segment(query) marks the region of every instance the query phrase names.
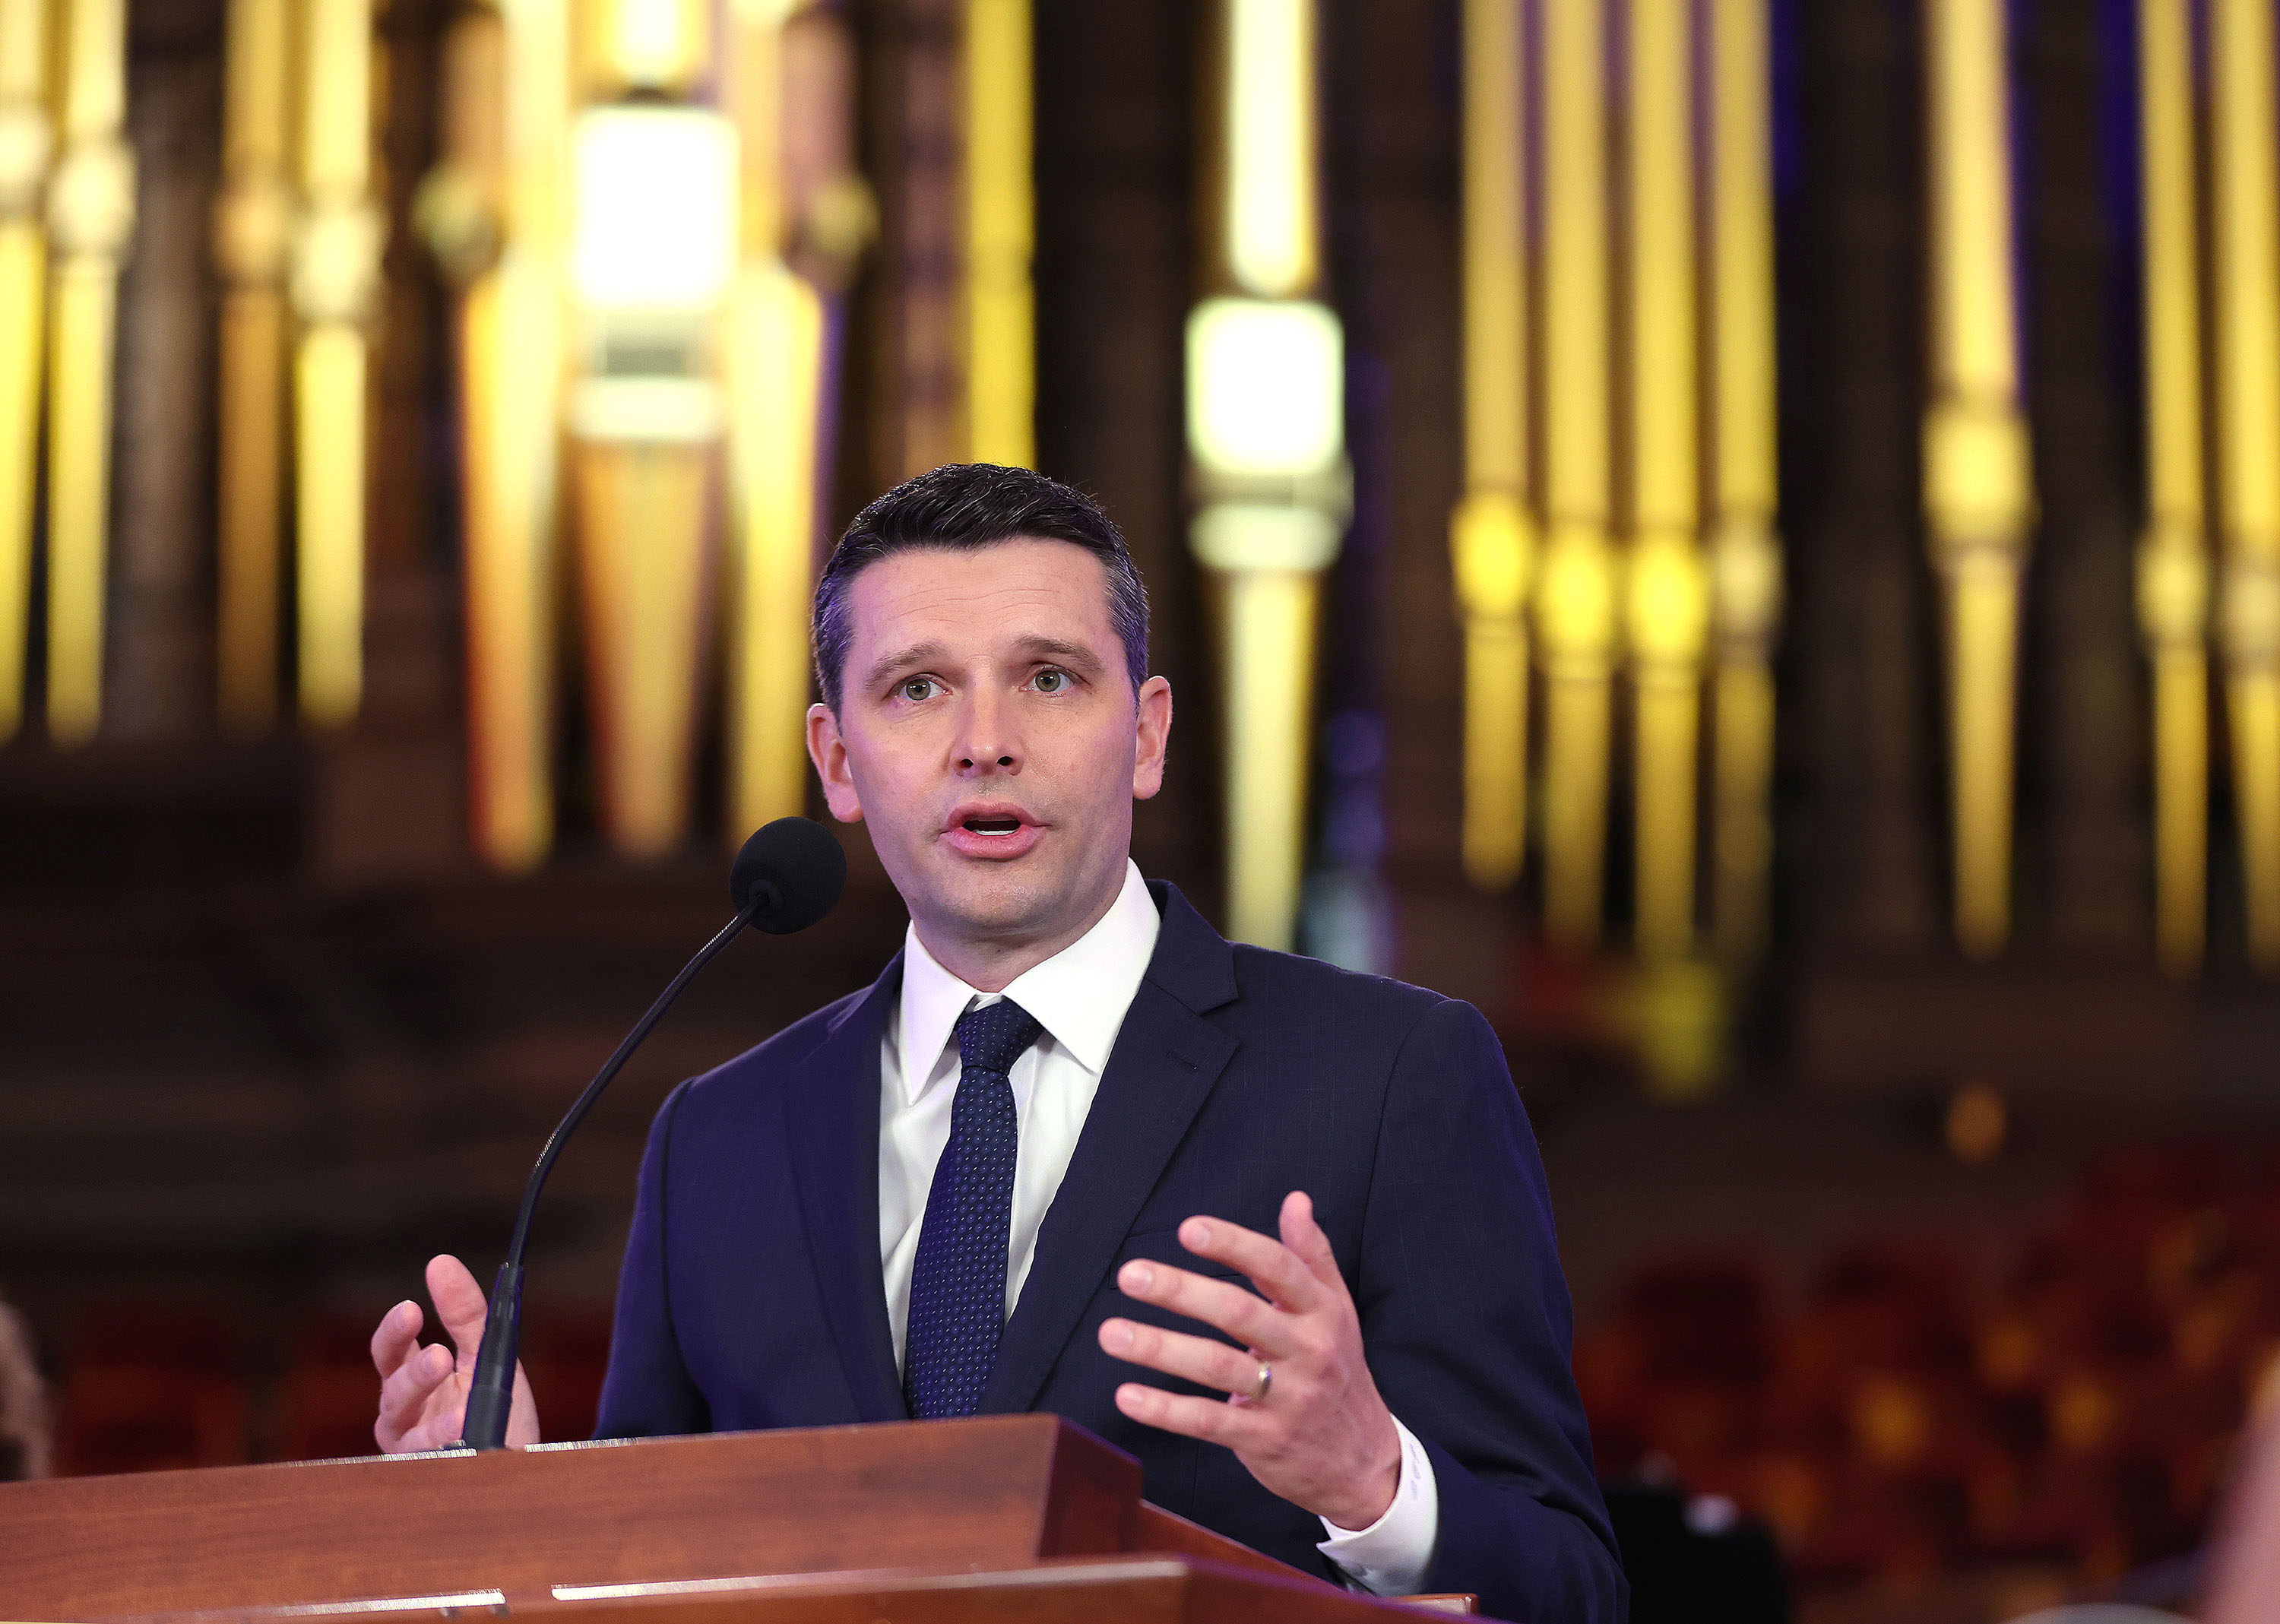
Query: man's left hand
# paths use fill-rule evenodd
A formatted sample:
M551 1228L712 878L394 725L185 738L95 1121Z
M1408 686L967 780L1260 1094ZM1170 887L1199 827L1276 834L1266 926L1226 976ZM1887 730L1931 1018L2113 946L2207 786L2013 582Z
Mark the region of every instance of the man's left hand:
M1111 1317L1099 1328L1100 1345L1113 1357L1228 1393L1224 1401L1174 1394L1143 1383L1122 1383L1114 1395L1119 1410L1136 1421L1228 1447L1269 1491L1349 1531L1375 1524L1391 1505L1401 1479L1400 1435L1367 1366L1356 1308L1306 1193L1291 1192L1279 1212L1280 1241L1217 1219L1193 1216L1180 1228L1179 1238L1188 1251L1236 1269L1254 1281L1266 1300L1232 1283L1165 1265L1134 1259L1119 1270L1118 1285L1128 1297L1213 1326L1242 1346ZM1272 1371L1264 1398L1256 1398L1263 1367Z

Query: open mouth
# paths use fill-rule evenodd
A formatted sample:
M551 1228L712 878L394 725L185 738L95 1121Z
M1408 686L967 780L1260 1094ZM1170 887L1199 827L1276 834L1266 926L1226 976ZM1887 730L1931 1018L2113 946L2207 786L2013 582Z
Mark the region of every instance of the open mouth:
M1009 817L977 817L965 820L961 827L976 834L993 836L1009 836L1018 833L1022 826L1019 819Z

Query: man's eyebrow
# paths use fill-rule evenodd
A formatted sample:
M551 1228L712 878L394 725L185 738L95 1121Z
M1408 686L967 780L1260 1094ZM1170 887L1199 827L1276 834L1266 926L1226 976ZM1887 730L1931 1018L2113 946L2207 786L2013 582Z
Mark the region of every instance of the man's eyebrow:
M1085 645L1044 635L1029 635L1020 639L1017 645L1021 651L1036 657L1047 658L1073 667L1087 676L1098 675L1105 667L1098 654Z
M947 647L938 640L929 640L891 651L879 658L870 668L865 687L874 687L884 681L892 673L913 666L938 662L947 656Z

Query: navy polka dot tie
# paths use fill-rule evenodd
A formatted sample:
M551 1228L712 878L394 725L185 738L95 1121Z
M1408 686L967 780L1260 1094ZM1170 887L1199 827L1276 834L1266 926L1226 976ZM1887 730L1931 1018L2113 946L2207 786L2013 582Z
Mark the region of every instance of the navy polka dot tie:
M975 1412L1003 1331L1012 1199L1016 1166L1018 1121L1009 1069L1041 1033L1041 1024L1016 1003L1002 1000L967 1011L956 1024L962 1072L952 1104L950 1135L930 1187L913 1268L905 1345L905 1395L911 1414L918 1420L962 1416Z

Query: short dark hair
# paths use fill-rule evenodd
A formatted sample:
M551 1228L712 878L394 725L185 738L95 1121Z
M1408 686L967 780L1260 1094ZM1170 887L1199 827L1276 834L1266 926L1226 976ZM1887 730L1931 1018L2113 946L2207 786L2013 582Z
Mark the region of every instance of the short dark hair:
M851 581L866 567L896 552L921 548L964 551L1024 537L1065 541L1098 557L1105 572L1110 621L1121 643L1135 694L1148 675L1148 605L1146 593L1120 530L1093 497L1032 470L985 464L950 464L907 480L874 500L850 523L824 567L813 599L812 636L818 683L825 702L836 714L842 696L843 667L852 639L847 601Z

